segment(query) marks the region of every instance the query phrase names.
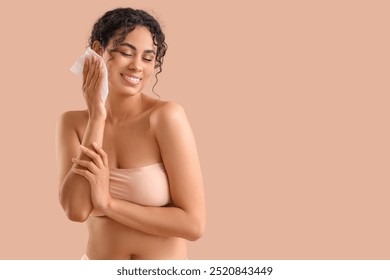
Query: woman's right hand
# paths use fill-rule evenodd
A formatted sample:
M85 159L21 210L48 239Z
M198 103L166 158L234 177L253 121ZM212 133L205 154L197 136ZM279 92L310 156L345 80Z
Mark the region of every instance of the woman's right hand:
M101 93L103 78L103 61L93 56L85 58L83 73L83 86L82 88L84 97L87 104L90 119L102 118L106 119L106 110L104 104L101 99Z

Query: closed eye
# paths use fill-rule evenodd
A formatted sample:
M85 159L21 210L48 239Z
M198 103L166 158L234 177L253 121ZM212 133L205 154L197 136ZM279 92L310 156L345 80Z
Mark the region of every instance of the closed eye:
M128 53L122 52L120 52L121 54L127 57L131 57L133 55Z
M132 57L133 55L134 54L124 52L120 52L123 56L128 57ZM153 60L153 58L143 57L144 60L148 62L152 62Z

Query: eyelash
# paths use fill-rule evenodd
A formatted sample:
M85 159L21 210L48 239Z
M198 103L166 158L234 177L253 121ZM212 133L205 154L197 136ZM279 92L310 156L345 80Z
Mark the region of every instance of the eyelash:
M133 55L132 54L128 54L124 52L120 52L121 54L127 57L132 57ZM154 60L152 59L143 58L144 60L148 62L152 62Z

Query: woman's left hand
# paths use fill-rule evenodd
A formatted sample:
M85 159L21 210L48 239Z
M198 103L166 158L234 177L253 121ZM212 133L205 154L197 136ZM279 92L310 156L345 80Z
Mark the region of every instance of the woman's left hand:
M87 148L83 146L80 146L81 152L88 156L92 160L82 160L77 158L73 158L72 161L87 169L72 168L73 172L84 177L89 181L91 189L91 199L95 209L104 213L109 203L111 196L109 190L109 175L108 158L106 153L97 143L93 143L94 150Z

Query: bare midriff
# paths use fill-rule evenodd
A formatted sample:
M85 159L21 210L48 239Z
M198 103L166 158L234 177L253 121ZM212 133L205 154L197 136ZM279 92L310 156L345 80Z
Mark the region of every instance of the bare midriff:
M137 259L141 260L152 259L187 259L186 240L176 237L164 237L147 234L128 227L106 216L90 216L88 220L88 226L89 236L86 254L89 259Z

